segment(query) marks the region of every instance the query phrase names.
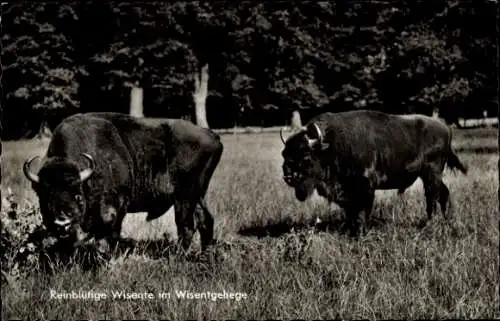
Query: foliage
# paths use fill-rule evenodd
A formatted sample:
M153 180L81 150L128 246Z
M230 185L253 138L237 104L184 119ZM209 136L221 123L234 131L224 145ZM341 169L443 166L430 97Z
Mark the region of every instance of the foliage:
M32 268L38 265L39 254L52 245L54 240L51 238L45 238L46 231L41 222L40 216L37 209L33 206L27 206L23 208L19 208L14 194L10 191L6 198L2 199L2 210L0 214L1 231L0 232L0 262L2 267L2 271L8 271L9 275L16 277L20 277ZM17 214L22 212L22 216Z
M7 109L4 118L9 120L6 131L23 131L36 125L24 120L19 124L14 119L17 111L36 112L43 118L59 109L74 111L109 110L127 112L130 86L139 85L145 89L145 113L152 116L191 117L193 106L192 97L194 74L207 62L210 67L208 115L222 126L221 115L232 118L227 122L245 126L272 115L288 115L293 110L311 114L360 108L377 109L395 113L419 112L429 114L437 107L449 120L483 113L477 106L488 109L491 116L496 112L495 53L495 3L490 1L460 2L453 0L441 0L411 5L385 2L259 2L215 3L201 2L103 3L94 1L83 3L23 3L6 5L3 16L3 48L4 86ZM282 124L288 120L280 117L273 124Z
M9 275L7 282L17 281L35 270L44 273L52 271L56 268L66 265L70 267L72 263L76 263L86 270L94 269L109 260L109 255L100 251L93 243L85 244L76 249L67 246L64 241L59 241L51 235L42 223L41 215L37 207L27 204L23 208L19 208L15 195L9 190L9 195L2 200L2 210L0 214L0 262L4 275Z

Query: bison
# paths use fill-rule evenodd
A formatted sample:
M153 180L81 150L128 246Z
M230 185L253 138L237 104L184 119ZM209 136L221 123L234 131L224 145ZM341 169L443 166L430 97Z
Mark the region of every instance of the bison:
M44 224L51 233L75 246L91 238L104 242L107 248L119 239L123 219L128 212L148 212L147 221L160 217L173 205L175 209L175 219L181 248L188 251L196 227L200 233L202 250L213 242L213 230L214 220L205 203L205 196L212 176L220 160L223 149L220 137L209 129L202 128L188 121L177 119L158 119L138 118L118 113L86 113L71 116L62 121L54 131L42 165L36 175L31 169L32 163L38 156L32 157L24 163L24 171L39 199L40 209Z
M284 182L295 189L295 196L300 201L305 201L316 189L319 195L337 204L344 209L351 234L356 235L364 231L364 222L368 220L373 206L375 189L397 189L401 193L419 178L423 181L426 201L427 223L431 218L439 202L444 218L449 218L449 190L442 180L445 164L466 174L467 169L452 150L451 145L452 135L450 129L440 120L422 115L395 115L366 110L357 110L337 113L324 113L312 118L305 127L285 140L281 132L281 138L284 144L282 155L284 161L282 166Z

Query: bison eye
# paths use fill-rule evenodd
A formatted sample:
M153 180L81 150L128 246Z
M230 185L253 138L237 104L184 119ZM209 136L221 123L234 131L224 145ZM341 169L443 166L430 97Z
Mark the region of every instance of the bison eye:
M83 201L83 196L81 195L75 195L75 199L78 203L82 203Z

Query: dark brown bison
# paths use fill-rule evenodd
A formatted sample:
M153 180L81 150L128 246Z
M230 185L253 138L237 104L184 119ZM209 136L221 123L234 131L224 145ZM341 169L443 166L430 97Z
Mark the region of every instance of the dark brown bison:
M147 220L152 220L161 216L174 204L175 218L180 244L185 251L189 248L195 230L195 219L200 233L203 250L213 241L213 218L205 203L205 196L209 183L223 151L223 146L217 134L183 120L135 118L125 114L113 113L88 113L74 115L65 119L55 130L40 170L35 174L31 168L36 155L24 163L24 172L38 196L44 225L60 239L64 239L76 245L91 238L104 242L106 246L115 243L119 237L123 219L127 212L148 212Z
M448 218L449 190L441 179L445 164L466 174L467 170L452 150L451 146L452 132L441 120L421 115L392 115L376 111L359 110L339 113L325 113L312 118L307 126L286 140L280 135L285 146L282 155L284 160L282 168L284 181L295 190L297 200L304 201L317 189L318 194L339 205L345 210L348 223L352 234L357 234L361 225L364 229L363 219L368 219L373 206L375 189L398 189L400 194L420 177L423 182L427 206L427 215L430 220L438 202L444 215Z

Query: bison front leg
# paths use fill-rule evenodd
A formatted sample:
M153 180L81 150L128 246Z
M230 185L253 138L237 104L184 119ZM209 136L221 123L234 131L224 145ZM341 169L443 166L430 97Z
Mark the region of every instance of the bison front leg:
M364 225L368 224L370 221L371 215L373 208L375 193L374 191L369 191L365 196L363 201L364 205L362 210L362 214L364 214Z
M178 245L182 248L184 252L187 252L192 242L193 237L195 229L194 228L194 214L196 206L195 201L183 198L175 201L175 219L177 228L178 240Z
M111 247L114 247L118 242L120 238L121 234L121 230L124 218L127 213L127 203L120 199L119 203L117 205L105 204L101 207L102 229L100 233L108 242Z
M453 216L453 212L452 203L450 199L450 194L449 190L445 184L441 181L440 182L440 190L439 200L442 213L445 219L448 220L452 218Z
M349 234L351 237L355 237L359 235L360 229L360 213L359 209L355 206L350 206L346 208L345 207L346 217L346 224L347 230Z
M361 194L348 205L345 209L346 211L347 223L351 236L357 237L357 236L366 234L367 230L367 225L369 221L373 206L374 200L374 191L368 191Z
M123 208L118 211L117 216L114 222L112 223L111 228L111 232L109 240L111 245L114 247L117 244L121 237L121 231L124 218L126 216L127 212L125 208Z

